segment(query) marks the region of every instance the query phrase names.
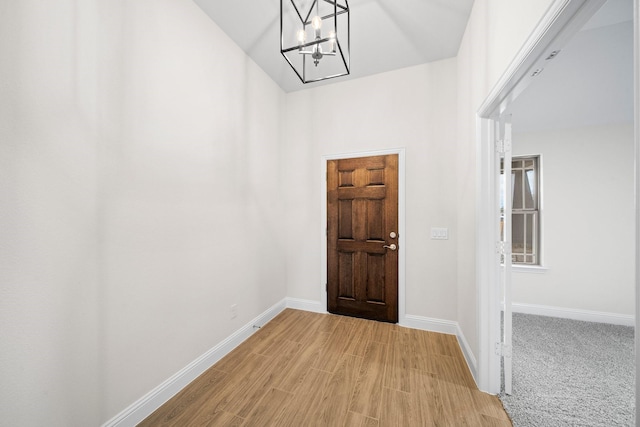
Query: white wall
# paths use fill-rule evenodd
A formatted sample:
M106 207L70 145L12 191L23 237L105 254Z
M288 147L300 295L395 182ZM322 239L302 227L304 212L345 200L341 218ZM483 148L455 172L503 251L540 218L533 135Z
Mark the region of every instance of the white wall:
M455 249L455 147L456 125L455 109L456 95L456 61L451 59L289 94L286 101L284 134L286 143L287 222L289 227L287 280L288 296L319 301L322 289L320 255L322 232L326 219L321 217L321 202L322 156L402 147L406 147L406 212L406 236L401 236L401 244L405 244L407 269L406 286L407 313L434 318L456 320ZM430 227L449 227L451 240L430 240Z
M552 1L546 0L511 1L507 0L476 0L458 54L458 104L457 109L458 124L456 163L458 171L455 190L457 199L457 300L458 304L457 319L475 355L479 356L479 336L477 306L479 297L475 279L476 199L477 183L476 160L476 112L504 71L528 37Z
M99 358L97 209L96 88L92 81L95 69L96 33L92 25L91 4L63 0L54 3L34 1L3 2L0 8L0 348L0 424L20 426L56 425L95 425L99 423L100 388L98 364Z
M105 370L106 414L111 417L286 296L284 251L281 244L282 214L280 183L280 105L284 94L193 2L177 0L121 2L119 12L124 16L120 44L112 47L121 78L112 89L121 96L106 106L120 119L121 133L104 142L102 162L104 201L103 221L105 329ZM231 319L231 304L238 304L238 318Z
M0 8L0 137L2 291L0 369L2 381L0 418L17 425L88 426L103 423L286 296L284 248L281 243L282 219L280 116L284 94L191 0L65 1L54 2L4 2ZM230 305L238 303L238 318L231 320Z
M513 302L627 315L635 315L634 291L634 200L633 123L625 124L519 134L514 135L514 155L541 154L542 161L544 221L543 246L543 259L548 271L538 274L513 272Z

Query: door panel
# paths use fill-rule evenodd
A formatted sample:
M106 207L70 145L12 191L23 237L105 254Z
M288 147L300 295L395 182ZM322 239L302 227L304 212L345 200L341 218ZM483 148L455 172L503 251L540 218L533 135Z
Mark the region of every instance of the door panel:
M327 161L327 168L327 272L328 312L397 323L398 263L398 154ZM396 249L384 248L395 243ZM396 234L394 238L390 237L392 232Z

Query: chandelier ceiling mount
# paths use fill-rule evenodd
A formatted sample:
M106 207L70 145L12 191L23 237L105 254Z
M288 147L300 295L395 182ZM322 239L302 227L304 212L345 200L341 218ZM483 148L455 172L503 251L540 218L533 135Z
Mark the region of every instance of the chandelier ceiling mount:
M350 24L348 0L280 0L280 19L281 53L303 83L315 82L350 74Z

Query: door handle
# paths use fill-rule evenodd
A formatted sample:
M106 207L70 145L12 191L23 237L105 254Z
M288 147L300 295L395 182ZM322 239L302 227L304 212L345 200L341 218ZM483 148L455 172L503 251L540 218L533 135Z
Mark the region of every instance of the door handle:
M393 251L397 250L397 248L396 244L392 244L390 245L384 245L383 248L385 248L389 249Z

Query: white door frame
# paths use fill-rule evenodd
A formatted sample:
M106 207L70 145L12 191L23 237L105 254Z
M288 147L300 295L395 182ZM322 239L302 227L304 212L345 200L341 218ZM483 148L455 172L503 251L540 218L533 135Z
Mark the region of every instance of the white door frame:
M384 150L348 153L323 155L321 169L322 173L321 182L321 216L322 220L321 227L321 282L320 286L321 290L320 301L325 312L327 305L327 232L326 224L327 214L327 161L341 159L397 154L398 158L398 323L404 326L406 318L406 266L405 262L406 256L406 225L405 221L406 215L406 177L405 148L397 148Z
M503 256L502 275L502 300L504 304L503 310L503 327L502 346L501 350L503 361L504 392L508 395L512 394L512 297L511 291L512 287L512 249L511 245L512 239L512 218L513 196L512 183L513 179L512 172L512 137L510 117L504 117L504 124L499 127L504 128L500 136L503 141L503 156L495 153L496 163L501 156L503 160L504 187L503 191L504 203L502 249L497 257ZM500 217L499 206L498 210L494 222ZM496 177L500 177L500 171L496 171Z
M636 337L640 329L640 317L637 312L640 306L640 262L637 261L640 254L640 0L634 0L634 74L635 78L634 87L634 128L635 150L635 184L636 232L636 250L635 257L636 261L635 278L635 292L636 296L635 315L635 325ZM640 371L637 366L640 366L640 341L636 338L635 343L636 371L635 391L636 403L636 414L640 404ZM634 421L638 422L637 414Z
M476 274L478 310L478 337L480 345L478 357L478 384L480 389L495 394L500 393L500 357L496 352L496 343L500 343L500 316L499 259L496 254L497 218L496 205L496 168L494 152L495 122L510 104L532 81L535 70L544 68L546 59L554 50L561 49L595 12L605 0L555 0L477 112L476 126L477 158L476 224L477 228L476 251ZM636 252L640 255L640 180L638 171L640 146L639 125L638 121L640 92L638 81L639 66L638 15L638 0L634 0L635 44L634 51L636 84L635 88L636 204ZM640 300L640 263L636 262L636 328L639 324L637 312ZM636 361L640 361L640 340L636 340ZM640 402L640 393L636 393L636 398ZM637 379L636 387L640 384Z

